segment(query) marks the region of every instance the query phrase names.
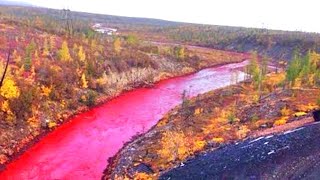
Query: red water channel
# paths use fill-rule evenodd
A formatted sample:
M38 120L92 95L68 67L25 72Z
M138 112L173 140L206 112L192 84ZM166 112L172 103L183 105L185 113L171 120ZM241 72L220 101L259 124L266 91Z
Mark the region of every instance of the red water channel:
M162 81L158 83L152 88L141 88L125 93L101 106L94 108L87 112L80 114L69 122L61 126L51 133L46 136L16 160L9 164L6 170L0 174L0 179L28 180L37 179L45 180L46 179L100 179L103 171L107 164L107 159L112 156L122 147L125 142L138 133L144 132L151 128L164 114L181 102L181 95L185 89L190 96L194 96L211 90L229 85L232 77L231 69L242 67L248 62L231 64L203 70L194 74ZM243 79L244 73L239 73L239 80Z

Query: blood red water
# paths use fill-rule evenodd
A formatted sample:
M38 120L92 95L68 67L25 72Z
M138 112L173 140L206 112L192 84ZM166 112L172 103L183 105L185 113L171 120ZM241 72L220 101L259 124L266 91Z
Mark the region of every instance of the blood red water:
M51 133L50 133L16 160L9 164L6 170L0 174L0 179L28 180L35 179L100 179L103 171L107 164L107 159L115 154L123 145L127 141L133 136L140 132L144 132L151 128L163 115L175 106L181 103L181 94L185 90L191 97L211 90L229 85L232 75L231 70L235 68L242 67L248 63L243 61L243 63L231 64L214 68L206 69L194 74L162 81L152 88L141 88L125 93L101 106L94 108L87 112L80 114L69 122L61 126ZM243 79L244 73L239 73L239 80Z

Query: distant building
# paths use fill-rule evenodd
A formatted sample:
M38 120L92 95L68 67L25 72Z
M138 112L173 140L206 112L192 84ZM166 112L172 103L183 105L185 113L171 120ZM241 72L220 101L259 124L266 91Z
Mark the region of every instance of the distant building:
M99 33L110 35L114 35L118 34L117 31L117 29L113 28L106 27L99 23L97 23L92 26L93 30Z

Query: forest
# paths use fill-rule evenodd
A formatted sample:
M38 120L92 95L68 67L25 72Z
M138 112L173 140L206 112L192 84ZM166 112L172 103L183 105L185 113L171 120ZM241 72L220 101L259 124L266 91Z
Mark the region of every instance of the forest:
M198 25L188 24L186 25L181 25L157 28L152 30L150 34L160 34L164 35L158 40L162 40L184 43L217 49L234 51L239 52L250 52L255 51L259 53L259 55L264 55L273 58L277 61L285 60L287 61L292 59L292 55L294 51L304 55L310 50L318 52L320 51L319 47L320 43L319 34L315 33L296 32L265 29L220 26Z

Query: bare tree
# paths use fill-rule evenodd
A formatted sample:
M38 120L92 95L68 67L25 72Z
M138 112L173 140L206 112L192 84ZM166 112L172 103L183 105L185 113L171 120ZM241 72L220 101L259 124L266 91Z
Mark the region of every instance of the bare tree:
M8 53L6 64L2 77L0 83L0 89L2 87L5 76L6 75L9 63L11 51L11 48Z
M73 33L73 21L71 16L71 12L70 9L63 9L62 12L62 20L64 21L65 25L65 29L69 36L70 34L70 37Z

